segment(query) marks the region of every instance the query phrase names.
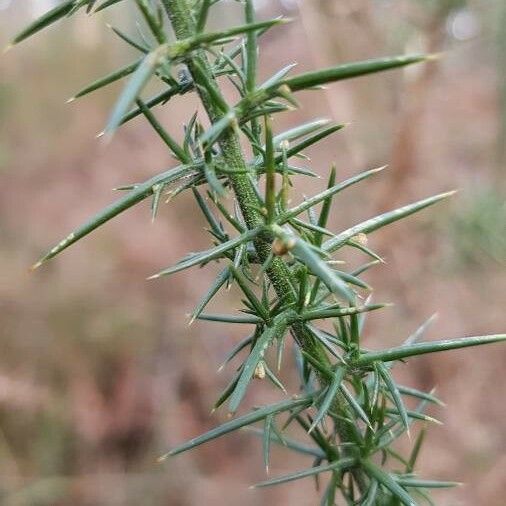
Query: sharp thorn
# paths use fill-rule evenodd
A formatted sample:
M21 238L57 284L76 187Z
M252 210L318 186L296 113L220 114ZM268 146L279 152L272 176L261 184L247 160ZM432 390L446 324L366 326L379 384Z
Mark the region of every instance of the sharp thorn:
M30 267L30 271L32 271L32 272L39 268L44 262L43 260L40 260L34 264Z

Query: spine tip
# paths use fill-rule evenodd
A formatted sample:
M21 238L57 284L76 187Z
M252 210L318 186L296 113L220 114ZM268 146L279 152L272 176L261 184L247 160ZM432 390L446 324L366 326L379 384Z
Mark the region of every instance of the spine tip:
M437 52L439 53L435 53L429 54L424 58L428 61L436 61L442 59L445 53L443 52Z
M36 270L43 264L43 260L40 260L38 261L30 267L30 272L32 272Z

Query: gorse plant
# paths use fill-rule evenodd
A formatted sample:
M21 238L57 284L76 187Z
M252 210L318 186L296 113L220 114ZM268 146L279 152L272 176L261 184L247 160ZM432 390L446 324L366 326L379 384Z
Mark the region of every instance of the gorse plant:
M138 13L149 33L134 37L114 28L117 35L140 53L139 59L96 81L75 95L76 99L129 75L129 80L118 99L104 132L109 137L119 126L139 115L145 117L180 164L141 183L123 188L127 193L56 245L36 264L36 268L114 217L146 199L152 199L153 217L163 196L171 198L189 189L208 224L213 246L204 251L188 255L179 262L151 277L157 278L215 261L221 263L222 271L192 313L191 319L250 325L252 332L232 349L225 362L243 358L214 408L227 404L230 415L235 415L255 378L268 379L285 394L283 400L251 410L169 451L162 460L258 422L263 426L251 429L262 435L265 464L268 468L271 443L313 458L313 467L256 484L264 487L325 474L327 484L322 490L321 504L414 505L420 500L432 503L427 490L452 486L456 483L419 479L414 469L424 435L423 429L413 441L413 451L405 458L392 449L395 442L417 422L437 421L423 413L428 405L441 403L434 395L401 385L392 377L395 363L419 355L506 340L505 334L429 342L420 342L426 323L398 347L373 351L362 346L361 337L366 315L386 305L370 303L370 287L360 276L382 260L366 243L367 234L448 198L452 192L430 197L364 221L336 234L326 228L334 197L343 190L381 172L382 168L369 170L338 183L335 170L331 169L326 190L291 206L292 178L297 175L311 177L315 175L292 161L306 150L343 127L320 119L274 135L272 119L278 113L297 107L296 91L315 89L328 83L423 62L430 57L418 55L376 59L295 75L290 64L262 83L257 82L258 39L266 31L285 22L281 19L256 22L252 0L244 1L244 24L220 31L207 30L208 11L220 0L136 0ZM191 91L198 95L208 120L196 115L189 117L180 141L173 138L156 118L155 108ZM15 37L15 44L62 18L78 13L82 9L96 13L126 0L66 0ZM235 283L243 293L243 308L239 314L205 314L207 302L222 288ZM278 376L288 335L293 338L300 390L288 396ZM343 270L336 257L344 248L353 248L368 262L350 272ZM152 98L140 98L147 83L156 78L165 89ZM220 79L228 79L239 95L232 104L222 91ZM292 426L301 426L309 441L294 440ZM419 403L415 409L406 408L408 398Z

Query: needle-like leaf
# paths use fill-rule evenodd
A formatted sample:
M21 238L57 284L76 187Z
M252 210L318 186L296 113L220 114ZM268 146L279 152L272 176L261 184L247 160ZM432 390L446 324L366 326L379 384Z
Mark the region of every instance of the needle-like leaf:
M170 456L173 456L215 439L261 420L270 415L274 415L283 412L294 410L311 404L313 400L313 394L308 394L300 397L289 399L257 409L245 415L229 421L202 435L192 439L185 443L175 448L160 458L160 460L164 460Z
M151 3L149 0L134 0L140 12L151 32L153 36L159 44L164 44L168 41L160 19L153 11Z
M218 371L223 370L225 366L239 354L245 348L252 343L254 335L250 335L238 343L228 354L218 369Z
M388 410L392 414L392 410L386 406L386 401L387 397L383 395L382 400L382 417L381 424L382 428L376 432L375 436L376 444L376 451L380 451L391 446L393 442L406 432L407 430L397 412L395 413L396 417L388 418ZM409 428L417 418L417 415L422 415L430 401L423 400L415 409L408 412ZM429 421L433 422L436 420L432 419Z
M205 146L209 148L215 144L226 129L237 123L236 113L232 110L231 110L221 118L218 121L214 122L208 130L206 130L200 138L200 142Z
M192 90L193 90L193 84L185 82L187 83L181 83L177 85L173 85L166 90L145 101L146 106L151 109L156 106L167 102L176 95L182 95ZM118 124L123 125L143 113L139 107L136 107L125 113Z
M325 417L332 405L340 388L342 382L348 370L344 367L338 367L333 373L333 377L331 382L328 387L327 391L321 403L317 414L308 432L312 432L323 419Z
M356 277L360 275L370 269L370 268L382 263L380 260L374 260L372 261L367 263L361 266L350 273L351 275Z
M386 166L363 172L316 195L306 200L302 203L288 211L279 217L278 222L281 224L313 207L319 203L355 184L384 170Z
M406 415L408 419L411 419L430 423L434 423L438 425L442 425L442 422L428 415L419 412L414 410L406 410ZM394 408L387 408L385 412L389 415L400 416L400 414L398 410Z
M425 55L407 55L403 56L389 57L351 63L312 72L306 73L284 80L283 84L288 85L292 91L299 91L346 79L362 76L368 74L375 73L425 61L432 57Z
M157 184L153 189L153 196L151 208L152 212L152 222L154 222L158 212L161 196L164 189L164 185L162 184Z
M276 432L275 424L273 424L270 436L271 441L304 455L307 455L318 458L324 458L325 454L321 450L320 448L306 445L287 437L283 435L282 440ZM264 430L253 427L246 427L245 429L249 432L264 437Z
M344 397L349 404L352 409L361 420L364 421L372 430L372 425L370 420L366 413L355 397L353 395L343 383L340 387Z
M165 56L166 49L163 45L146 55L136 69L128 83L117 101L106 126L105 133L111 136L117 128L121 125L123 118L137 98L162 61Z
M271 432L273 421L273 415L269 415L264 419L263 440L263 455L264 465L267 473L269 473L270 452L271 436Z
M236 387L230 399L229 406L229 412L235 413L245 394L251 380L259 363L263 358L265 352L275 339L282 336L286 330L287 326L286 316L282 314L274 319L271 326L266 327L262 334L258 338L249 356L245 362L242 372Z
M121 79L135 72L141 63L143 59L140 59L119 69L103 77L98 79L85 87L76 93L69 101L71 102L78 98L82 97Z
M213 314L201 313L197 318L198 320L218 322L229 323L252 324L256 325L261 323L264 321L262 319L256 316L251 315L235 315L217 314Z
M219 291L221 287L225 285L230 276L230 268L226 266L217 277L209 289L197 305L191 315L190 324L201 315L202 312L210 301L214 296Z
M421 400L426 400L432 403L436 404L440 406L445 406L445 404L431 393L423 392L417 389L412 388L400 385L398 385L399 392L404 395L420 399Z
M108 25L108 26L115 34L129 45L133 47L143 53L146 54L149 52L149 48L143 45L136 41L114 26Z
M228 400L230 396L233 392L236 386L239 379L242 368L240 367L237 374L234 377L229 383L223 391L217 400L214 404L211 413L213 413L218 409Z
M295 127L290 129L273 137L273 143L277 150L283 142L292 142L300 138L304 137L313 133L321 130L325 127L329 125L330 120L324 119L319 119Z
M344 128L347 125L341 124L335 124L321 130L301 141L289 147L286 151L286 159L290 158L299 154L304 150L309 147L316 144L336 132ZM277 163L281 163L283 159L283 155L281 154L276 159Z
M273 75L260 85L259 89L264 90L269 90L269 88L275 88L277 89L282 82L283 78L296 66L295 62L284 67Z
M332 252L338 249L347 243L351 239L361 233L368 234L387 225L404 218L434 204L455 194L455 190L421 200L415 203L404 206L395 210L383 214L365 221L342 232L333 238L327 241L323 245L323 250L327 252Z
M107 8L118 3L124 1L122 0L106 0L103 2L98 6L97 7L94 12L98 12Z
M354 466L357 461L353 458L343 458L338 461L323 465L314 467L301 471L280 477L259 483L253 486L252 488L263 488L286 483L308 477L314 476L325 472L345 470Z
M255 310L258 316L266 321L270 318L269 310L262 303L257 297L250 286L248 281L242 272L238 269L234 267L229 267L234 277L237 281L247 299Z
M446 481L428 480L419 479L415 478L406 478L400 477L396 479L398 484L404 487L411 488L425 488L432 489L447 488L451 488L456 487L461 485L461 483L457 482Z
M399 415L405 428L409 433L409 424L408 415L401 395L399 391L396 383L392 377L387 367L381 363L377 363L377 370L381 377L386 387L389 392L396 407Z
M418 458L426 433L425 426L419 432L414 444L408 461L406 467L406 473L412 473L414 470L415 464Z
M377 499L378 495L377 495L379 484L378 486L378 481L372 479L368 490L367 491L365 498L361 501L361 506L375 506L376 504Z
M370 477L376 480L386 488L405 506L417 506L416 502L413 499L391 475L387 473L371 462L367 460L361 461L361 465Z
M216 32L198 34L187 41L182 42L188 44L192 47L197 47L204 44L209 44L224 40L240 35L246 34L250 32L261 31L266 30L274 26L286 23L289 21L284 18L276 18L274 19L242 25Z
M142 100L137 98L136 103L148 121L155 131L180 162L188 164L192 162L191 158L184 150L170 135L162 126L150 109Z
M403 345L408 345L416 343L426 332L428 329L434 322L437 318L437 312L430 317L419 327L404 341Z
M196 28L196 32L198 33L202 32L205 27L207 21L209 10L213 3L213 0L202 0L199 12L198 13Z
M338 318L364 312L376 310L388 307L388 304L372 304L372 305L357 307L340 308L330 309L320 309L310 310L306 311L300 315L300 318L305 321L310 320L332 318Z
M263 367L265 371L266 376L271 382L274 386L275 386L285 394L287 394L287 391L285 387L281 381L268 366L264 363ZM284 338L278 338L280 340Z
M318 227L326 227L330 212L332 202L335 194L333 194L326 197L323 201L322 208L320 214L318 218ZM328 190L335 187L336 175L336 169L334 165L331 169L327 186ZM315 244L320 247L322 242L323 237L322 233L315 234Z
M257 39L258 35L256 31L251 31L247 33L246 44L246 88L247 92L251 93L255 90L256 84L257 65L258 47ZM255 8L253 0L246 0L245 5L245 16L247 24L253 24L255 21Z
M261 229L252 229L254 230L249 230L243 234L212 248L190 256L171 267L163 270L147 279L154 279L181 271L196 265L207 263L212 260L222 257L226 252L252 240L260 233Z
M386 350L366 353L357 359L357 365L361 366L375 362L390 362L394 360L401 360L410 357L424 354L457 349L499 342L506 341L506 334L470 337L451 340L446 340L414 344L392 348Z
M313 274L320 278L330 291L343 299L351 302L354 301L354 295L352 291L345 282L339 276L336 272L332 270L324 260L318 256L310 246L304 241L298 238L293 238L294 242L292 249L293 254L303 263L308 267Z
M32 267L37 268L43 263L57 255L65 249L116 216L152 195L158 185L169 184L194 171L194 167L180 166L160 174L137 186L127 194L106 208L80 227L70 234L53 248Z
M69 14L72 10L76 0L66 0L47 12L25 28L15 36L11 43L12 45L17 44L56 22Z
M214 197L214 200L220 199L225 197L227 193L225 188L217 176L215 168L212 164L212 160L210 160L204 164L204 174L209 188L211 193Z

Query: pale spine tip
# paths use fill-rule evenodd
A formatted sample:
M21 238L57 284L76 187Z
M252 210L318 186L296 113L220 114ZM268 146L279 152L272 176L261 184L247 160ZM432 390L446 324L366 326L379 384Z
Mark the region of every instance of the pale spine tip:
M44 260L40 260L38 261L30 267L30 271L34 271L38 269L44 262Z
M445 52L436 52L438 53L433 53L426 56L425 59L428 61L435 61L439 60L443 58L445 54Z

